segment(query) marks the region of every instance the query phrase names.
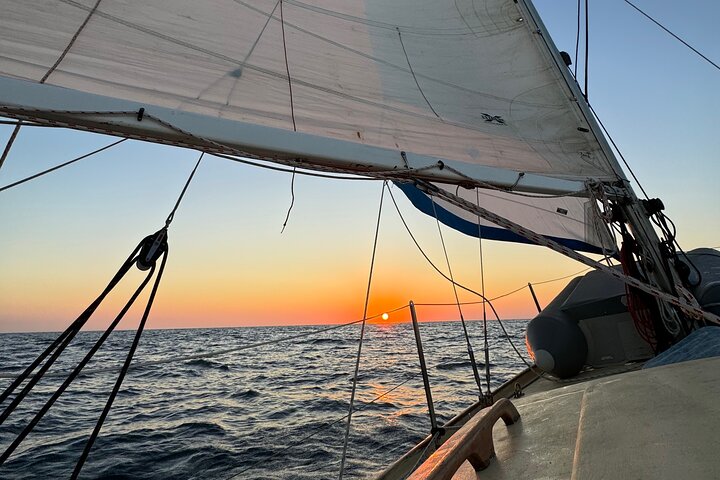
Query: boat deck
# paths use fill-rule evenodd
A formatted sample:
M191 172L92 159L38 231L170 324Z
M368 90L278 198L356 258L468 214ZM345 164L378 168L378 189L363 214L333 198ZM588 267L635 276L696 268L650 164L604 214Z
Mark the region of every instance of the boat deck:
M633 479L720 478L720 463L716 451L720 428L720 359L715 357L615 375L547 390L553 387L548 380L537 381L525 389L526 395L513 401L521 415L521 420L510 427L498 422L493 429L496 457L487 469L476 472L467 461L454 476L454 480L519 478L548 479L624 478Z

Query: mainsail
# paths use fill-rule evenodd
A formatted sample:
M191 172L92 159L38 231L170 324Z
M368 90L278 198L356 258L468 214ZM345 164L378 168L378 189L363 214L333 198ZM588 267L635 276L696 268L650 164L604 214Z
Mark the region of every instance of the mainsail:
M586 180L611 181L619 177L579 103L540 29L526 17L531 5L509 0L406 0L391 2L380 0L344 2L333 0L220 0L209 3L184 0L50 0L43 2L0 0L0 108L6 115L196 147L207 139L233 153L314 167L334 165L349 171L422 170L422 177L452 183L483 182L514 190L564 194L584 191ZM546 218L543 234L580 241L597 250L603 249L581 199L567 200L571 205L548 209L546 201L526 202L507 200L499 213L519 212L519 218ZM159 126L119 114L142 109L164 123ZM482 198L496 207L503 193L488 191Z
M45 76L90 14L90 18L68 53L44 83L91 93L213 117L283 129L300 132L448 160L571 179L615 179L615 175L568 90L515 2L508 0L467 1L329 1L225 0L209 3L178 0L144 2L137 0L102 0L93 12L94 0L51 0L44 2L2 0L0 75L37 82Z

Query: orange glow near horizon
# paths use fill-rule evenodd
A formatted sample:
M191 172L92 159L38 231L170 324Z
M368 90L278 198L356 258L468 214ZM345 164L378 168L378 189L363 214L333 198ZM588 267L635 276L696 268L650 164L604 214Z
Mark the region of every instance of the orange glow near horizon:
M268 203L258 202L251 192L235 187L248 184L245 172L222 163L213 176L209 164L193 184L170 233L171 253L147 326L152 329L331 324L349 323L363 318L380 184L358 183L325 186L323 191L308 178L298 182L299 201L286 231L278 234L286 211L286 184L260 178L257 183L275 191L262 193ZM156 189L140 190L136 197L122 191L109 216L105 207L91 209L82 189L68 191L61 182L62 201L47 203L41 195L23 197L23 189L9 193L16 196L8 202L26 206L21 215L9 207L3 213L11 235L0 238L3 253L0 266L5 275L0 276L0 331L61 331L96 298L149 226L156 227L156 214L138 218L138 210L127 204L127 198L143 199ZM415 301L420 322L460 320L452 285L434 270L412 242L392 207L383 211L367 311L372 324L409 322L408 302ZM522 287L529 281L542 281L580 270L581 266L537 247L486 242L483 246L487 297L492 298ZM442 227L455 280L480 292L478 241ZM401 196L395 195L423 250L444 273L447 267L434 220L415 211ZM133 270L87 324L88 329L105 329L144 276ZM526 288L493 303L502 319L529 318L536 312ZM149 288L140 297L119 328L136 328ZM536 291L541 303L546 305L566 282L538 285ZM462 314L468 320L483 319L482 303L463 305ZM115 178L107 172L92 186L114 194ZM479 302L479 296L458 289L459 302ZM253 208L228 210L228 205L252 205ZM174 189L163 202L176 199ZM119 175L129 167L117 165ZM225 189L212 182L227 182Z
M175 273L171 263L159 291L146 328L151 329L326 324L348 323L362 318L366 273L356 269L338 277L316 274L279 276L254 275L238 270L211 271L200 268L194 270L193 275L184 275L176 259ZM11 297L0 298L0 311L5 312L1 331L61 331L93 300L107 280L107 274L81 278L59 273L40 279L24 278L22 289ZM432 272L423 271L427 266L389 268L385 265L379 268L372 285L367 314L372 324L390 324L411 321L407 305L410 300L416 302L419 322L459 321L459 313L450 284ZM493 304L502 320L533 317L536 313L533 301L526 287L513 294L496 300ZM141 275L135 275L123 283L121 290L113 294L87 325L87 329L103 329L121 307ZM486 272L486 278L499 277L492 283L488 282L486 294L490 298L505 294L528 283L502 270ZM477 296L459 290L463 316L468 320L481 320L483 316L482 304ZM534 287L542 306L547 305L568 280ZM135 328L142 308L134 308L119 328ZM399 275L398 270L413 268L410 274ZM496 318L488 307L486 313L488 321ZM538 273L531 272L533 280L545 280ZM136 304L144 306L146 295L142 295ZM43 292L43 302L37 302L37 292Z

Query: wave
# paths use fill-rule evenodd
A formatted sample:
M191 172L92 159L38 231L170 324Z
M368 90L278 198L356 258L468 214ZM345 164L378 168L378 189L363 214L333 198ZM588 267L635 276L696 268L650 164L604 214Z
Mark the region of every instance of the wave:
M316 338L318 339L314 339L310 342L309 343L313 345L322 345L326 344L331 345L341 345L346 343L347 342L343 339L333 338Z
M230 369L228 365L210 360L202 359L195 359L187 362L185 365L195 367L199 367L209 369L217 369L227 371Z
M249 399L253 399L261 396L261 393L259 391L252 389L245 389L247 390L242 390L234 392L229 396L232 398L245 399L245 400Z
M471 368L472 364L468 359L463 361L446 362L439 364L434 367L439 370L454 370L466 368ZM484 368L485 364L482 362L476 362L478 368ZM488 365L493 368L496 365L492 362Z
M141 479L168 478L187 480L196 478L225 479L233 475L250 480L332 478L337 476L357 350L357 331L342 330L245 351L221 357L198 358L212 346L279 340L307 330L294 327L150 331L140 345L130 371L82 473L86 478ZM360 366L347 467L348 476L361 477L382 469L425 436L429 427L423 389L418 377L417 354L413 336L404 326L394 329L368 328ZM118 356L100 352L97 359L48 413L25 445L3 465L1 478L53 478L70 474L113 384L120 366ZM428 365L436 374L432 384L440 421L450 418L475 399L472 376L457 323L422 325ZM55 337L30 334L24 337L0 335L0 350L8 360L0 366L0 391L10 384L9 378L32 360L30 354ZM523 367L498 328L492 325L492 384L496 386ZM48 379L65 376L84 353L81 349L68 349L48 373ZM28 396L29 409L39 408L47 395L57 386L57 381L38 385L40 395ZM24 427L22 415L8 417L6 434ZM508 334L520 336L513 324L508 324ZM172 359L181 354L194 356L185 360ZM411 376L415 378L399 388L393 388Z

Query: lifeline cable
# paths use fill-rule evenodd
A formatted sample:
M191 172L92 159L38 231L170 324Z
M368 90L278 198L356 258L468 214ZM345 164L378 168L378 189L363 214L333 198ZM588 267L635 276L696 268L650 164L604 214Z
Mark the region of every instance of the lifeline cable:
M458 287L483 299L483 301L488 303L494 312L494 309L490 300L485 298L482 294L462 284L455 282L437 267L427 255L421 247L412 233L404 219L395 200L391 190L389 189L389 193L403 224L415 245L432 268L440 275L448 281L453 283ZM525 285L516 290L503 295L506 296L528 287ZM423 304L416 303L416 305L423 305ZM456 306L456 303L451 304ZM424 304L429 305L431 304Z
M174 357L135 364L132 369L149 367L169 363L175 363L199 359L205 359L245 350L256 348L263 346L285 343L301 338L311 336L357 324L363 321L363 319L358 319L313 331L287 336L282 338L247 344L211 352ZM110 367L105 367L83 372L84 375L98 373L102 373L115 370L115 366ZM407 304L389 310L385 310L384 313L393 313L408 308ZM367 321L381 317L382 313L367 317ZM11 375L4 374L0 374L0 378L7 378ZM48 374L47 377L54 377L59 375ZM415 304L418 305L432 305L430 304ZM468 302L474 304L482 302L480 302ZM12 375L14 378L17 374Z
M383 182L374 238L370 268L364 308L363 319L358 345L358 349L353 378L346 429L344 438L340 469L339 474L339 480L342 480L344 470L351 423L358 376L363 342L366 323L367 312L369 301L378 239L384 194L386 188L388 188L387 182Z
M430 447L436 440L439 435L439 431L435 431L437 432L432 433L431 437L427 444L423 450L418 457L412 468L411 468L405 478L407 478L415 471L418 466L423 460L427 452Z

